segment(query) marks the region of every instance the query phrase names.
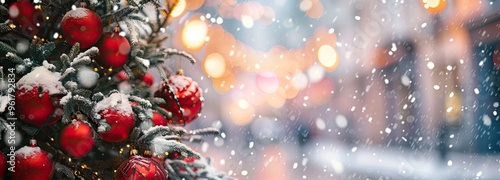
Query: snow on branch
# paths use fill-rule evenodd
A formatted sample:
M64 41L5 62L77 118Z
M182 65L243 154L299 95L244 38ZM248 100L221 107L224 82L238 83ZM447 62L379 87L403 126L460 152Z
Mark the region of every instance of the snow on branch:
M218 135L220 134L220 130L216 128L210 127L208 128L199 129L195 130L189 131L189 134L196 135L200 135L204 136L209 135Z
M98 55L99 53L99 49L96 47L91 47L91 48L82 53L79 53L75 58L73 61L78 61L82 58L86 56L93 57Z
M138 34L137 29L134 24L130 19L125 19L127 20L124 20L126 24L130 34L130 40L132 45L135 46L138 44L139 32Z
M201 156L196 152L192 150L184 144L173 140L168 140L160 138L156 138L151 141L150 145L150 149L151 149L158 154L163 154L166 152L180 152L182 156L187 157L191 157L200 158Z
M129 100L132 101L139 103L142 107L147 108L151 108L152 106L152 104L147 100L137 96L129 96Z
M168 48L164 50L165 55L166 53L167 58L171 56L176 55L184 57L190 61L190 63L194 64L196 61L193 56L192 56L186 52L184 51L180 51L176 49Z

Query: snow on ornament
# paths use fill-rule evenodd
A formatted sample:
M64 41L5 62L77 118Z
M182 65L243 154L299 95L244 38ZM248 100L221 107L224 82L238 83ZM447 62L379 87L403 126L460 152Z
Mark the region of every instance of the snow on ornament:
M17 180L24 180L28 179L37 180L48 180L52 179L53 171L53 163L51 159L49 154L36 145L36 140L31 140L30 146L25 146L19 149L15 153L15 162L14 171L10 174L12 175L12 179Z
M203 103L202 90L199 88L198 83L194 81L189 77L182 75L171 75L167 81L161 83L159 90L155 92L154 96L157 97L162 98L167 102L164 104L160 104L159 106L167 111L172 112L172 119L167 123L181 124L188 123L192 121L199 116ZM178 105L175 99L174 94L178 98Z
M41 67L37 67L31 72L22 77L17 84L17 90L15 94L16 98L15 100L16 114L21 122L35 126L49 125L55 123L59 118L55 115L51 120L47 120L53 113L56 109L56 105L60 95L66 93L67 91L59 80L61 74L51 72L42 66Z
M103 131L103 128L99 128L99 137L104 140L110 142L119 142L126 139L129 135L132 129L135 125L135 118L127 95L120 93L114 93L109 96L98 102L94 108L94 112L98 112L99 114L96 118L101 118L105 120L109 124L111 128L107 131Z
M102 34L103 28L100 16L96 13L88 9L84 8L77 8L67 12L64 16L61 22L61 26L62 32L66 40L69 44L73 45L77 42L79 42L82 49L86 49L92 46L98 41Z

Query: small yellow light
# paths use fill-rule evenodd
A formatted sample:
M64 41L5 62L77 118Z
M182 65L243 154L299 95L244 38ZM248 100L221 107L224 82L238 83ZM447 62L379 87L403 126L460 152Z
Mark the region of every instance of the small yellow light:
M46 16L46 20L49 20L49 16Z
M97 72L98 70L98 68L94 68L94 71Z
M16 26L15 24L10 24L9 27L13 29L17 27Z
M113 70L111 67L107 70L110 72L114 71Z
M50 138L51 141L54 141L54 138Z
M70 158L68 158L68 161L71 162L73 160Z
M127 144L127 147L130 148L130 146L131 145Z
M163 153L167 156L170 154L167 152Z

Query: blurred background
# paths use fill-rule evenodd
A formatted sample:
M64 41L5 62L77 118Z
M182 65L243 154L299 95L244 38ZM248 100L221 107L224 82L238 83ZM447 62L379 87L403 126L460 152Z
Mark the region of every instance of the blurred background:
M193 66L184 60L180 65L203 88L205 101L201 117L186 128L217 127L223 129L221 137L209 138L201 145L192 145L195 149L212 158L213 165L240 179L496 179L500 178L500 125L498 113L500 98L500 0L308 0L181 0L172 14L172 23L165 30L172 35L166 45L186 51L194 55L199 62ZM178 60L172 59L170 67L177 67Z

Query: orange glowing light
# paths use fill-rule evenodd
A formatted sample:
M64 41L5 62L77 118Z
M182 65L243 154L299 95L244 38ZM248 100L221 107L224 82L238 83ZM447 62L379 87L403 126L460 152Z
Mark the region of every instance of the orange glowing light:
M189 50L193 51L197 51L201 49L205 44L208 31L208 26L205 22L198 19L192 19L188 21L184 27L181 32L181 40L183 47Z
M192 0L188 2L187 3L187 10L195 10L199 8L204 4L205 0Z
M178 2L170 14L171 17L177 17L184 13L184 12L186 9L186 0L178 0Z
M328 45L324 45L319 48L317 56L320 64L321 65L326 69L332 71L336 69L338 67L339 63L339 56L337 52L332 46Z
M214 78L219 78L223 76L225 74L226 70L226 64L225 59L223 56L218 53L211 53L213 54L209 54L204 60L202 64L203 69L204 71L209 77Z
M243 99L239 99L235 101L230 104L229 109L229 115L231 120L236 124L241 126L249 124L253 119L254 112L254 108L247 100Z
M445 9L447 2L446 4L446 0L420 0L421 3L425 9L429 12L433 14L437 14L441 12Z

